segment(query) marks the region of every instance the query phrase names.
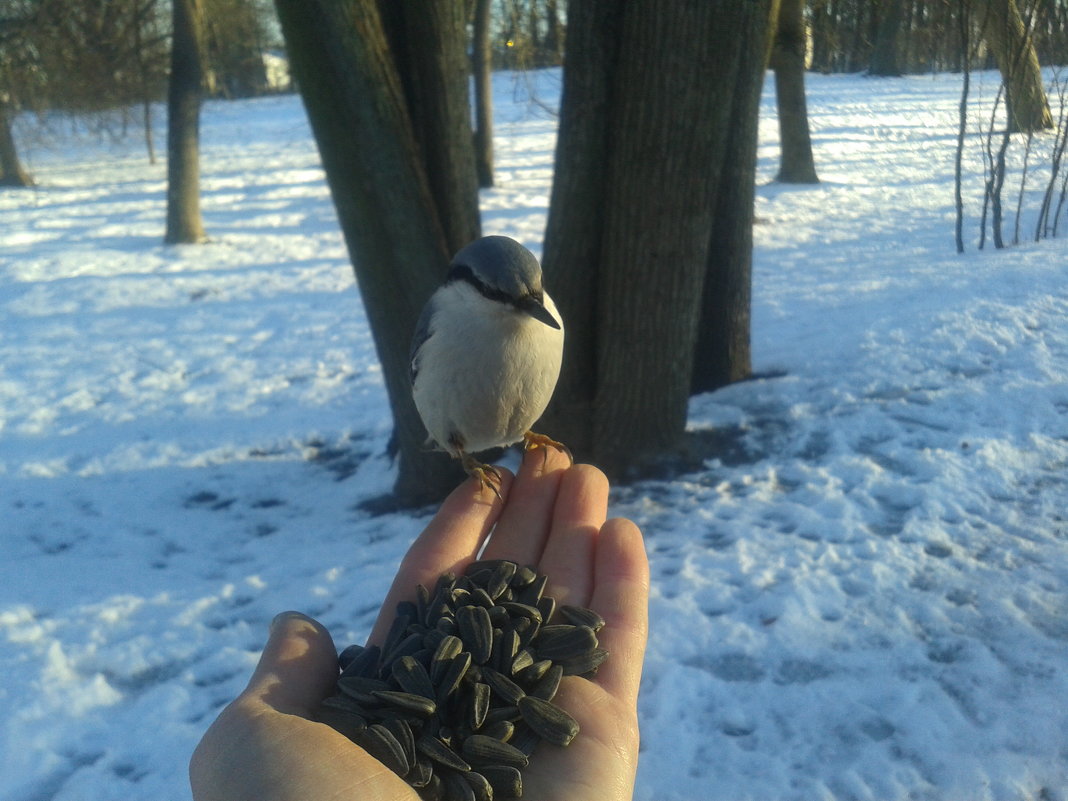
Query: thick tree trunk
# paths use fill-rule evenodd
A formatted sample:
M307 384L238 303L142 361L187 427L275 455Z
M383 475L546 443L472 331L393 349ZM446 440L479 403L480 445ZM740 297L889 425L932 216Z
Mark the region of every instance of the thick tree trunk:
M173 38L168 97L168 177L166 230L164 241L170 244L199 242L205 238L200 209L199 176L199 121L203 80L200 7L199 0L173 0Z
M1009 130L1031 132L1052 128L1053 122L1033 41L1027 31L1014 0L980 0L985 12L983 35L994 54L1006 88Z
M433 195L422 148L418 144L407 100L419 94L414 76L407 96L386 38L383 20L373 0L275 0L293 71L311 122L371 327L394 418L394 439L399 455L399 472L394 491L400 503L419 504L438 500L464 477L455 460L424 448L426 433L413 403L408 374L408 349L421 307L445 274L453 247L448 243L441 209L465 206ZM463 128L462 140L451 144L471 151L470 123ZM435 119L451 119L453 115L437 115ZM414 50L422 49L416 40L411 41Z
M881 5L882 16L879 22L869 68L869 75L884 77L897 77L901 75L899 60L898 36L901 26L903 14L903 0L883 0Z
M780 167L777 180L786 183L818 183L812 150L804 82L806 37L803 16L804 0L781 0L777 26L770 64L774 70L780 140Z
M29 187L34 185L30 176L23 168L18 157L16 145L12 130L11 121L13 115L5 104L0 103L0 186L11 187Z
M474 138L475 160L479 186L484 188L493 186L493 125L491 52L489 31L490 27L490 0L476 0L474 22L472 50L475 97L475 131Z
M752 234L759 104L773 23L776 11L775 2L750 10L738 20L740 41L733 90L731 116L733 121L717 175L716 204L707 263L707 274L702 293L700 324L697 333L691 389L693 393L710 391L730 383L748 378L751 374L751 350L750 345Z
M644 470L682 450L694 361L694 346L713 233L725 222L715 215L751 217L751 203L737 211L727 200L728 161L745 148L731 139L735 125L753 133L771 3L657 1L573 0L569 5L566 64L555 177L545 247L547 282L568 327L564 371L546 429L617 477ZM748 258L724 266L747 271ZM743 87L755 95L738 97Z
M379 0L378 5L387 44L404 91L405 104L433 201L449 253L454 253L480 235L477 174L475 163L468 85L470 62L467 56L466 21L463 4L454 0Z

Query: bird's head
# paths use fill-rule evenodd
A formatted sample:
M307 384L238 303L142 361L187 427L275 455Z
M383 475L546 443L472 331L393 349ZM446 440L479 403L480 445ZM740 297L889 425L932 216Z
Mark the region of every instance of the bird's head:
M561 328L560 324L545 307L541 268L535 256L517 241L505 236L488 236L473 241L458 251L451 262L447 282L464 281L470 284L482 295L488 299L510 305L553 328Z

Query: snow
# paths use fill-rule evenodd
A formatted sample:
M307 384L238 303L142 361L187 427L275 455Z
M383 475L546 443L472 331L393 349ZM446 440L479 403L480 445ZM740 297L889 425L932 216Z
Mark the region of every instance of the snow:
M960 75L874 80L853 76L808 76L819 187L777 186L777 133L771 89L763 98L754 274L753 347L757 378L692 401L692 437L717 445L716 457L686 476L615 488L611 513L635 518L646 534L653 572L652 631L639 705L643 740L636 799L1061 800L1068 798L1068 263L1063 238L997 251L976 249L982 166L978 132L997 89L995 75L973 75L976 92L965 167L968 253L954 253L952 177ZM392 467L383 453L391 422L367 324L300 101L285 96L206 105L202 133L203 207L210 244L163 247L165 167L149 165L137 138L107 140L69 123L53 125L23 146L39 188L0 194L0 599L0 797L14 801L187 800L186 760L206 726L246 681L275 612L292 607L321 618L341 645L362 640L405 548L428 513L371 516L359 503L388 491ZM483 194L484 232L510 234L539 251L548 205L559 74L496 75L498 187ZM1045 136L1035 138L1022 232L1035 219Z

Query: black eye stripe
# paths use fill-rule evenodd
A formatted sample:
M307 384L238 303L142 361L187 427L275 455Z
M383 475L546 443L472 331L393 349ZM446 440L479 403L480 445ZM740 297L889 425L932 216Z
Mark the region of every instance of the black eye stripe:
M476 277L473 271L469 266L462 264L456 264L450 270L446 279L446 284L456 281L463 281L474 287L482 296L488 299L512 305L516 305L516 299L504 292L490 287Z

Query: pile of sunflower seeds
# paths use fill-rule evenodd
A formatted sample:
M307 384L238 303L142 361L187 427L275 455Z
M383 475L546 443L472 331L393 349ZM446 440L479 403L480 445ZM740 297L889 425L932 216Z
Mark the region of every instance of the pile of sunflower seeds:
M557 603L543 593L548 577L505 559L471 562L462 576L442 575L433 589L418 585L415 601L400 602L396 617L382 646L349 646L339 656L341 671L335 694L323 701L319 719L351 739L417 789L424 799L443 801L489 801L522 796L522 771L540 740L562 747L568 745L579 732L578 722L552 701L564 675L592 676L609 653L598 646L597 633L605 622L595 611Z

